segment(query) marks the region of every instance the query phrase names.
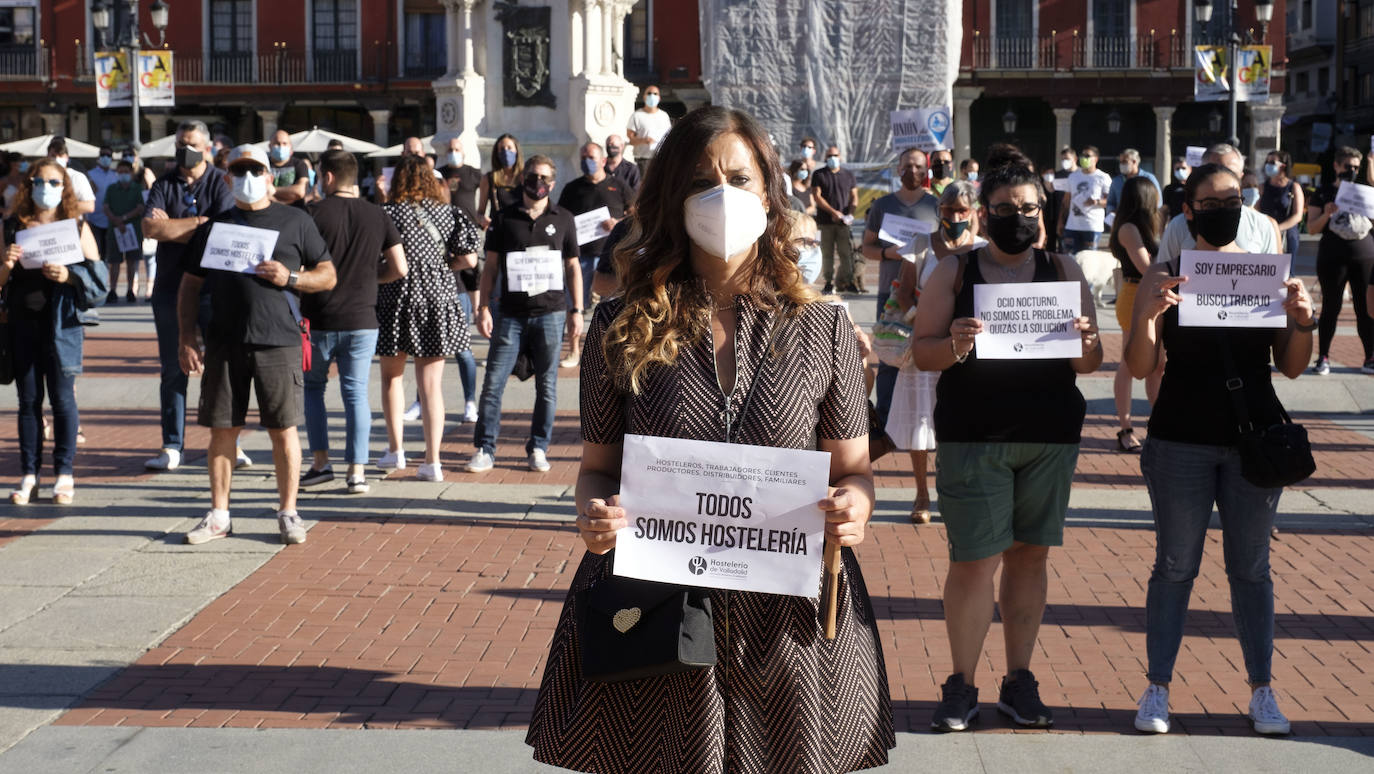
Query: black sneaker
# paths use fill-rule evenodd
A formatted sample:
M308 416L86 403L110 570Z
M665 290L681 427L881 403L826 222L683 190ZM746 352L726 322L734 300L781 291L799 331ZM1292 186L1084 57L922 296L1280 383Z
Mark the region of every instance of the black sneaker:
M829 295L833 294L834 290L834 286L832 282L827 282L824 286L822 291L822 295Z
M964 731L978 716L978 688L966 684L961 673L950 675L942 687L942 698L934 713L931 723L932 730L939 732Z
M999 697L998 710L1019 725L1032 728L1048 728L1053 725L1052 711L1041 701L1038 692L1038 684L1030 670L1021 669L1015 671L1003 680Z
M327 467L321 470L317 470L312 467L302 474L299 481L299 486L306 487L328 482L334 480L334 474L331 467Z

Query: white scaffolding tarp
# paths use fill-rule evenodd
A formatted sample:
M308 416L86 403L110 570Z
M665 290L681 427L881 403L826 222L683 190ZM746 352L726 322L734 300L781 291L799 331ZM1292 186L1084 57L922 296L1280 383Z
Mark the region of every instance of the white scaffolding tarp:
M794 155L801 138L808 135L839 146L850 166L886 165L892 161L890 112L899 109L951 105L951 89L959 70L962 0L700 0L700 16L703 57L703 81L713 104L744 110L759 119L774 136L785 159Z

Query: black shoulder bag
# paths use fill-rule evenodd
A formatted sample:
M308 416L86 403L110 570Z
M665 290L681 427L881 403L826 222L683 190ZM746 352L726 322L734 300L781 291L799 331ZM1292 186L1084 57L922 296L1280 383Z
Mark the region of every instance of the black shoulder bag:
M1227 378L1225 386L1231 399L1239 432L1238 449L1240 455L1242 477L1255 486L1263 488L1282 488L1299 482L1314 474L1316 467L1307 433L1302 425L1294 423L1280 403L1278 408L1283 421L1266 428L1256 428L1250 418L1244 395L1244 382L1239 376L1230 348L1223 339L1220 347Z
M575 595L576 617L584 680L613 683L715 666L717 662L712 609L708 589L655 582L609 574ZM735 443L779 328L776 320L738 414L729 409L729 397L721 413L727 443ZM626 400L626 415L628 420L629 404ZM614 562L613 550L608 561Z

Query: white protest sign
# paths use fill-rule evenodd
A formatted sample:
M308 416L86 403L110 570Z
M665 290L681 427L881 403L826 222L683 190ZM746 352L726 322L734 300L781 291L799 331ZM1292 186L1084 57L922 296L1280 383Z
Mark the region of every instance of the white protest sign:
M126 253L141 250L141 242L134 230L132 225L127 224L122 227L114 230L118 253Z
M609 235L610 230L604 227L603 222L611 217L607 206L603 206L583 214L575 216L578 244L583 245Z
M982 283L974 286L974 316L984 322L984 332L975 336L975 347L978 359L1034 359L1077 358L1083 355L1081 334L1074 326L1074 319L1080 316L1082 288L1079 282L1059 282L1005 283Z
M1291 258L1286 254L1276 255L1229 253L1210 251L1184 250L1181 254L1180 274L1189 279L1176 289L1181 297L1178 309L1180 327L1284 328L1287 323L1287 317L1282 305L1288 294L1282 283L1287 279Z
M616 575L693 586L814 597L819 593L825 517L817 505L828 493L830 454L822 452L633 435L624 436L620 498L630 524L618 532L614 568Z
M951 123L951 112L948 106L891 111L892 149L899 152L911 147L915 147L927 152L950 149L948 140Z
M1053 190L1057 192L1066 193L1071 192L1071 188L1067 177L1056 177L1053 183Z
M880 225L879 238L892 244L903 245L908 245L916 234L928 235L933 234L936 228L932 223L889 213L884 215Z
M203 268L240 273L252 273L261 262L271 259L278 236L278 231L218 222L212 225L200 264Z
M505 270L510 291L536 295L551 291L564 289L564 273L561 253L553 249L532 247L525 251L510 252L506 256Z
M1342 180L1334 200L1341 211L1362 215L1368 218L1374 219L1374 187Z
M1203 157L1206 151L1206 147L1196 146L1187 146L1185 150L1185 159L1187 164L1191 169L1203 165Z
M67 265L82 262L84 258L81 247L78 221L74 219L67 219L39 225L15 232L15 243L23 250L20 262L24 268L37 269L48 263Z
M395 170L394 166L383 167L379 176L378 185L382 191L389 193L391 181Z

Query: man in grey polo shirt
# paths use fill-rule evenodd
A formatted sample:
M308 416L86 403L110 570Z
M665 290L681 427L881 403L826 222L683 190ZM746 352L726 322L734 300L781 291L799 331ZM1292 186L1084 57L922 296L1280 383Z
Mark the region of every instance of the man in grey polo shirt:
M1281 252L1277 240L1277 231L1270 218L1254 208L1243 207L1241 220L1235 244L1244 252L1258 254L1275 254ZM1160 242L1155 263L1166 263L1178 257L1182 251L1193 249L1197 242L1190 232L1185 215L1181 213L1171 219ZM1219 143L1209 147L1203 157L1204 164L1218 164L1229 169L1240 178L1244 170L1244 157L1235 147L1227 143Z

